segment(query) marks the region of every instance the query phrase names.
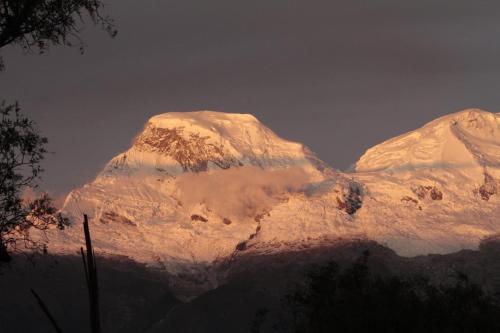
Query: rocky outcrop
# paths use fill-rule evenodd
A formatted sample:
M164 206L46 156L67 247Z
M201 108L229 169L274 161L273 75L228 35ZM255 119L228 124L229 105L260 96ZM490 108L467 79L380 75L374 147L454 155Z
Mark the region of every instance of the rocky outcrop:
M216 165L222 169L227 169L233 166L241 166L242 164L235 158L225 152L223 144L215 144L208 142L208 138L195 133L183 134L183 127L173 128L160 128L149 124L140 136L136 138L135 147L140 151L156 152L170 156L180 164L185 172L189 171L196 172L207 171L210 162Z
M490 175L486 172L484 174L484 183L480 186L478 190L478 194L480 195L482 200L488 201L492 195L497 194L497 181Z
M267 216L270 216L270 213L267 211L265 211L261 213L256 215L254 218L254 221L257 222L261 222L262 219Z
M104 212L103 212L99 220L101 223L106 224L111 223L113 222L131 226L137 226L136 223L126 217L119 214L113 211L106 211Z
M401 198L401 202L410 202L416 204L418 204L418 200L415 199L409 196L405 196Z
M191 214L191 220L193 221L208 222L208 219L202 216L197 214L193 214L192 216Z
M356 211L362 207L362 190L360 185L356 183L351 183L347 189L347 191L343 193L343 196L339 198L338 195L336 199L338 209L343 211L350 215L356 214Z
M443 193L435 186L424 186L420 185L412 188L412 192L420 199L442 200L443 198Z
M255 232L251 234L247 240L239 242L236 246L235 250L238 251L244 251L248 249L248 242L255 238L259 233L261 231L261 227L260 223L259 223L256 228Z
M419 201L416 199L412 197L408 196L405 196L401 198L401 202L407 205L408 206L418 207L419 210L422 210L422 208L419 204Z

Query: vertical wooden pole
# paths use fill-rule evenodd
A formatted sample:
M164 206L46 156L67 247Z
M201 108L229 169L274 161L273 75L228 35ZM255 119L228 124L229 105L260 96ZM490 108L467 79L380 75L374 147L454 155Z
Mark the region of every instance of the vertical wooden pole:
M81 252L85 273L89 296L89 304L91 327L91 333L101 333L98 292L98 285L97 272L94 252L92 247L88 221L88 216L84 214L83 226L86 246L86 254L81 247Z

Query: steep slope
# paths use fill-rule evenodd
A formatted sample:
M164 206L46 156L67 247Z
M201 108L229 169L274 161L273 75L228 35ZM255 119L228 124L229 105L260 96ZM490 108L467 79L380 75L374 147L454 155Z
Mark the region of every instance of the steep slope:
M138 261L160 266L175 274L188 271L210 270L210 264L215 260L232 256L236 252L245 250L247 242L258 238L263 242L270 242L279 247L288 242L305 241L330 235L346 234L341 223L349 223L350 215L356 208L350 201L352 182L341 174L329 168L303 145L280 138L251 115L202 111L185 113L169 113L156 116L150 119L143 130L135 139L130 149L112 159L93 182L71 192L66 199L63 210L74 221L74 225L63 232L54 231L50 236L50 250L56 252L74 251L81 242L81 231L78 223L84 213L89 215L96 249L101 252L128 256ZM198 284L210 286L214 283L207 272ZM264 237L260 237L264 221L270 221ZM325 191L331 199L325 200Z
M382 143L368 150L355 165L354 178L365 185L367 196L363 209L357 218L365 223L373 238L386 244L404 254L416 254L436 252L449 252L465 248L475 248L481 239L499 231L500 223L498 219L499 207L498 189L500 153L500 115L476 109L470 109L436 119L421 128Z
M391 248L401 255L409 256L432 253L446 253L468 248L476 248L482 239L496 235L500 229L500 200L497 192L500 175L500 115L474 109L460 112L437 119L416 130L380 144L368 150L355 165L355 172L341 173L331 169L302 144L291 142L280 138L251 115L231 114L207 111L184 113L168 113L151 118L128 150L112 159L94 181L70 193L62 210L73 219L74 225L64 232L54 231L49 234L51 252L74 252L82 241L78 222L84 212L89 215L96 249L102 253L124 255L141 262L163 268L179 279L172 279L177 290L185 289L184 296L193 291L193 285L204 290L217 286L224 278L220 272L242 257L298 252L328 246L343 239L371 239Z
M471 109L442 117L431 122L419 129L387 141L368 150L359 160L354 167L357 172L370 172L381 171L399 175L412 174L420 170L455 172L458 176L477 182L482 182L489 168L491 173L498 172L498 162L500 158L500 115L476 109Z

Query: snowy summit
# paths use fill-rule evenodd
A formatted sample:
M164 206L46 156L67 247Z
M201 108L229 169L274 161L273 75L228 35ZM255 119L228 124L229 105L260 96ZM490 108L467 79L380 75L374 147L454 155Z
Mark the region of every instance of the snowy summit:
M80 222L82 213L89 214L96 250L102 253L124 255L151 265L158 265L174 273L202 265L208 267L214 262L246 253L268 253L320 246L340 238L366 238L375 240L404 255L450 252L465 248L476 248L482 239L496 235L500 230L498 189L500 153L500 115L472 109L439 118L418 129L382 143L368 150L357 162L353 172L343 173L330 168L304 145L282 139L251 115L206 111L162 114L151 118L128 150L114 157L93 182L71 192L66 199L63 210L74 222L74 226L63 232L51 230L49 249L55 252L73 252L81 242Z

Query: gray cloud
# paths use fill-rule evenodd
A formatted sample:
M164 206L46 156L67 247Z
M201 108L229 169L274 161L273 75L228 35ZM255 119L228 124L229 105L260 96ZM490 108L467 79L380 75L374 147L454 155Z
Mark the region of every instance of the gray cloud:
M308 174L301 168L295 167L286 169L266 170L251 166L199 173L185 173L177 178L176 183L180 200L189 211L200 203L204 203L209 208L224 217L234 219L254 217L279 202L281 196L288 192L294 192L299 190L310 181Z

